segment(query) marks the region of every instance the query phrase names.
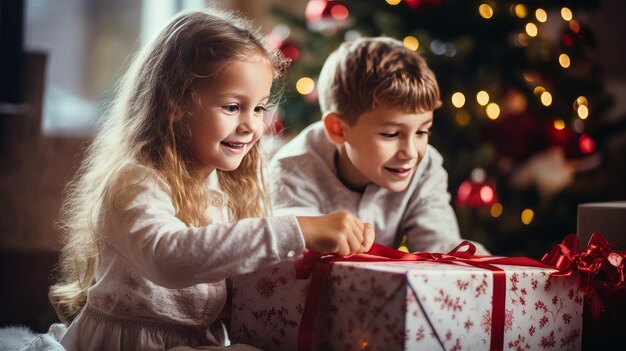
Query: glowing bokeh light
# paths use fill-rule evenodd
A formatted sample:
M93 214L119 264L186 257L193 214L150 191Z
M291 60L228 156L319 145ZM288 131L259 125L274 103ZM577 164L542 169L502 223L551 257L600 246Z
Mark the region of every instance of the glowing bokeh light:
M315 83L313 79L309 77L301 77L296 83L296 89L299 93L303 95L307 95L311 93L314 89L315 87Z
M413 51L416 51L419 47L419 42L417 38L413 36L406 36L403 40L403 45L407 48Z
M492 188L488 185L482 185L481 189L480 190L480 196L481 200L485 203L489 203L493 200L494 196L494 192Z
M585 134L582 134L579 139L579 148L582 154L590 154L594 152L595 150L595 141L589 136Z
M536 87L535 87L533 91L535 95L540 95L547 90L542 86L538 86Z
M585 105L580 105L579 107L578 105L577 111L578 117L583 120L589 117L589 108Z
M544 9L540 8L538 8L535 12L535 16L538 21L542 23L547 21L547 13Z
M570 58L568 55L563 53L564 54L559 55L559 63L563 68L567 68L569 67L571 63Z
M466 101L466 99L463 93L459 92L455 92L452 96L451 99L452 103L455 107L459 108L463 107Z
M540 98L541 102L544 106L550 106L552 103L552 96L550 92L546 91L545 91L541 94Z
M486 19L490 19L493 15L493 8L489 5L484 3L479 6L479 12L480 16Z
M588 101L586 97L584 96L579 96L574 102L574 109L576 109L581 105L589 106L588 105Z
M343 5L339 4L335 4L335 5L331 7L330 11L331 17L332 17L337 20L343 20L349 17L349 12L347 8Z
M479 91L476 96L476 99L478 103L482 106L484 106L488 104L490 98L488 93L485 91Z
M537 27L534 23L527 23L525 27L525 30L527 34L531 37L533 37L537 36L538 32L538 28Z
M561 119L558 119L553 122L554 129L555 128L557 130L563 130L565 127L565 121Z
M530 209L526 208L528 209L524 209L521 214L521 220L523 224L528 225L533 221L534 216L534 212Z
M528 14L528 11L525 5L521 4L517 4L515 7L514 11L516 16L521 19L526 18Z
M503 211L503 207L502 204L498 203L494 203L491 207L490 209L490 213L492 217L496 218L500 216L501 215Z
M500 114L500 107L495 103L489 103L486 107L486 113L488 118L492 120L494 120L498 118Z
M563 7L560 12L561 13L561 17L566 21L570 21L573 19L573 15L572 11L568 8L567 7Z

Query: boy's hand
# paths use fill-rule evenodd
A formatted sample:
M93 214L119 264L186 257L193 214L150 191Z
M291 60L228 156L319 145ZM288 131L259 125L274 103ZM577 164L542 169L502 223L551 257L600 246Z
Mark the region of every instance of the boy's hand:
M327 215L311 217L297 216L298 221L305 240L306 247L310 250L316 251L324 254L329 253L341 255L347 255L357 253L362 253L369 250L374 240L374 232L372 226L367 223L363 223L348 211L338 211Z

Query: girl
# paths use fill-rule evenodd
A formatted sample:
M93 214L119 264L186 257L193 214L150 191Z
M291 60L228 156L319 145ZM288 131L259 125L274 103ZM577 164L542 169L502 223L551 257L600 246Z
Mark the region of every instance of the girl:
M75 179L69 188L62 217L67 239L60 262L62 280L51 288L50 297L62 321L67 323L77 314L60 343L69 350L136 350L165 349L179 346L224 345L226 339L220 317L226 301L226 278L297 257L307 248L325 253L349 254L367 251L373 241L373 230L345 211L317 217L289 217L261 218L268 212L268 200L262 177L261 153L257 142L262 134L273 80L285 71L285 60L277 53L266 49L260 36L244 22L229 14L212 10L208 12L183 13L172 20L135 60L122 82L118 97L90 147Z

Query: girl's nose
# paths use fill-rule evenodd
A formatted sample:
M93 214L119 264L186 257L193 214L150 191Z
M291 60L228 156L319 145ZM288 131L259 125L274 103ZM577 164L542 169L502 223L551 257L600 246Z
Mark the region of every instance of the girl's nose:
M237 131L242 134L247 134L256 132L257 126L255 122L255 118L254 111L250 111L240 114L240 119L239 124L237 128Z

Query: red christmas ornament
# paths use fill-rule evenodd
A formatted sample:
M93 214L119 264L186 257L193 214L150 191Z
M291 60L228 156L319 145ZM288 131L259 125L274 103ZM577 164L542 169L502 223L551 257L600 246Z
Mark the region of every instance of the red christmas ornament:
M484 171L478 169L472 172L472 178L462 182L457 191L456 198L456 205L459 207L467 206L473 208L482 208L489 207L499 201L495 189L495 182L485 180L485 176Z
M349 17L349 10L343 1L335 0L310 0L307 4L305 11L305 16L310 29L318 32L333 31L345 25Z
M283 40L285 41L280 42L277 49L287 58L291 59L291 61L293 61L297 60L300 55L300 50L291 42L287 40Z
M290 30L287 26L281 25L277 25L266 37L267 42L271 47L280 51L284 56L294 62L300 55L300 49L287 38L290 36Z

